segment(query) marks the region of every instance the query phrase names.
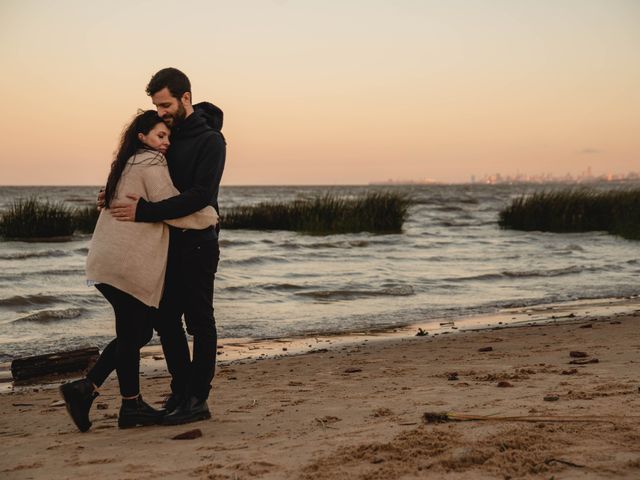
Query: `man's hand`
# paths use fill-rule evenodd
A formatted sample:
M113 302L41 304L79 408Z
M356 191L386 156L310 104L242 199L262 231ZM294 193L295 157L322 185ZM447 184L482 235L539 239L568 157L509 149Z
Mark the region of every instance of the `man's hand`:
M109 211L113 217L120 221L135 221L135 217L137 206L138 201L141 197L139 195L131 194L127 194L126 198L132 199L134 203L114 202L110 205Z

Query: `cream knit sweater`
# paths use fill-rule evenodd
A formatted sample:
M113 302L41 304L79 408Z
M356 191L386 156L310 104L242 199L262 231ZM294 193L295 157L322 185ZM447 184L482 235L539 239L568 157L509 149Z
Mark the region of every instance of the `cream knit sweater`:
M159 223L141 223L115 220L107 209L103 209L99 216L90 244L86 265L87 280L91 283L105 283L124 291L149 306L158 307L162 296L167 261L169 240L169 228L166 224L185 229L202 229L215 225L218 221L217 212L209 206L188 216ZM180 194L171 181L165 157L161 153L148 150L140 150L129 159L117 186L114 200L126 200L126 194L137 194L149 201L156 202Z

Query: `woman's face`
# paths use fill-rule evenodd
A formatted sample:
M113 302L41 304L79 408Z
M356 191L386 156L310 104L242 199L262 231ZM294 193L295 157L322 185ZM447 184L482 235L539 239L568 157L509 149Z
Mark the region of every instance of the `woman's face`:
M139 138L145 145L164 154L165 155L170 144L169 140L170 132L169 128L163 122L159 122L151 129L147 135L140 133Z

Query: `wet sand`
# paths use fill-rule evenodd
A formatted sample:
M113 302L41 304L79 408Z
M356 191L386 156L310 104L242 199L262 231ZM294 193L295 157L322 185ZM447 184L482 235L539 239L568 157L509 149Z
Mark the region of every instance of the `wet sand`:
M56 383L17 387L0 394L0 436L4 448L0 461L1 479L118 478L286 479L499 478L640 478L640 317L637 299L623 312L568 314L564 311L541 309L525 312L520 325L481 330L448 324L419 338L412 327L385 333L247 343L226 341L219 357L222 361L209 402L214 419L176 427L155 426L125 430L117 429L118 397L115 377L104 385L92 411L93 428L84 435L76 431L59 399ZM142 387L146 401L160 403L169 383L161 356L156 347L146 351ZM445 412L492 417L488 420L424 424L424 412ZM174 441L174 436L198 428L202 437ZM552 323L527 325L536 314ZM500 417L522 416L529 422L504 420Z

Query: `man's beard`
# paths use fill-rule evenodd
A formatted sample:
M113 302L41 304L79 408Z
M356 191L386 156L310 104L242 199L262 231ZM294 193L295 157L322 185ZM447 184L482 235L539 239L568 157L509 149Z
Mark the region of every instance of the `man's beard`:
M181 102L178 102L178 108L175 114L166 115L162 118L169 127L174 127L180 124L186 117L186 110Z

